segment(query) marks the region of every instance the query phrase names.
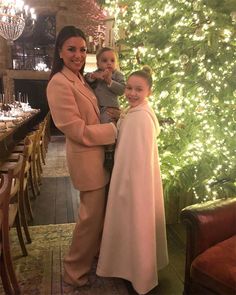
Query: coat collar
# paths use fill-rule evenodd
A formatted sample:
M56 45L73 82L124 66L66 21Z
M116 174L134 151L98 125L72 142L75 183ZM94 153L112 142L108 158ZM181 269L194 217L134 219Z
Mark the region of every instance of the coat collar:
M90 87L86 82L81 74L78 74L81 76L78 76L71 71L70 69L65 66L64 66L61 72L65 77L73 83L76 89L77 90L83 94L86 98L90 100L90 101L93 105L98 116L100 116L100 113L97 102L97 99L95 95Z
M64 66L61 71L62 74L66 76L66 78L72 82L77 82L75 81L79 80L78 76L68 68L65 66Z
M144 100L142 103L135 107L131 108L128 109L128 113L132 113L142 111L144 111L148 113L152 119L156 129L157 135L158 136L160 132L160 128L159 123L155 114L153 110L150 106L147 100Z

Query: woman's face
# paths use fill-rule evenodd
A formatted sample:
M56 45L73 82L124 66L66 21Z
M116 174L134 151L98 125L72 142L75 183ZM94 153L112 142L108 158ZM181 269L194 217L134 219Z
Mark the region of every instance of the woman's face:
M131 107L134 107L142 103L150 94L151 93L150 88L147 82L143 77L137 76L133 75L135 76L130 76L127 81L125 91L125 95Z
M60 51L59 50L60 58L62 58L63 59L64 65L77 75L78 75L82 67L84 66L86 58L86 54L87 50L86 43L84 39L80 37L71 37L65 41Z

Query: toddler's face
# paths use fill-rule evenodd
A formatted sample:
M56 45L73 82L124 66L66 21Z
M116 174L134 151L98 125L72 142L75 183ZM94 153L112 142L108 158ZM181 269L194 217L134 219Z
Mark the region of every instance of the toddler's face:
M117 63L116 57L114 52L112 51L104 51L100 56L97 62L98 68L101 70L110 70L108 71L112 72L116 69Z

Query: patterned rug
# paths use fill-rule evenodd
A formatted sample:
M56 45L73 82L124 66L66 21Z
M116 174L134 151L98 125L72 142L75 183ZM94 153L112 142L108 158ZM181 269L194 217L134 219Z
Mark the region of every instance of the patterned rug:
M52 136L50 141L46 159L46 164L43 168L43 177L64 177L69 176L69 175L66 158L65 140L65 136Z
M63 273L62 261L70 243L74 224L70 223L71 224L48 225L40 226L31 226L30 229L32 243L27 245L28 253L28 257L22 257L22 255L15 229L11 230L11 251L16 272L22 295L53 295L68 294L63 288L62 279L62 271ZM94 284L90 287L81 288L80 292L70 292L69 294L90 295L129 295L124 281L119 279L99 278L94 275L95 279ZM0 294L4 294L2 287L0 284ZM94 265L94 273L95 271L96 265Z

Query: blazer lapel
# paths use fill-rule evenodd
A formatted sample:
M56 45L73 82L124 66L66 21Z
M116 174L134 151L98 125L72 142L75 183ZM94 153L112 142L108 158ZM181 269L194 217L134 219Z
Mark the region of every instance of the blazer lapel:
M97 100L97 99L91 88L89 86L85 81L85 80L82 81L83 78L81 79L77 76L71 71L68 68L64 67L63 68L61 72L67 77L68 81L69 80L73 83L77 91L78 91L84 95L92 104L99 118L100 114L100 111L98 107Z

